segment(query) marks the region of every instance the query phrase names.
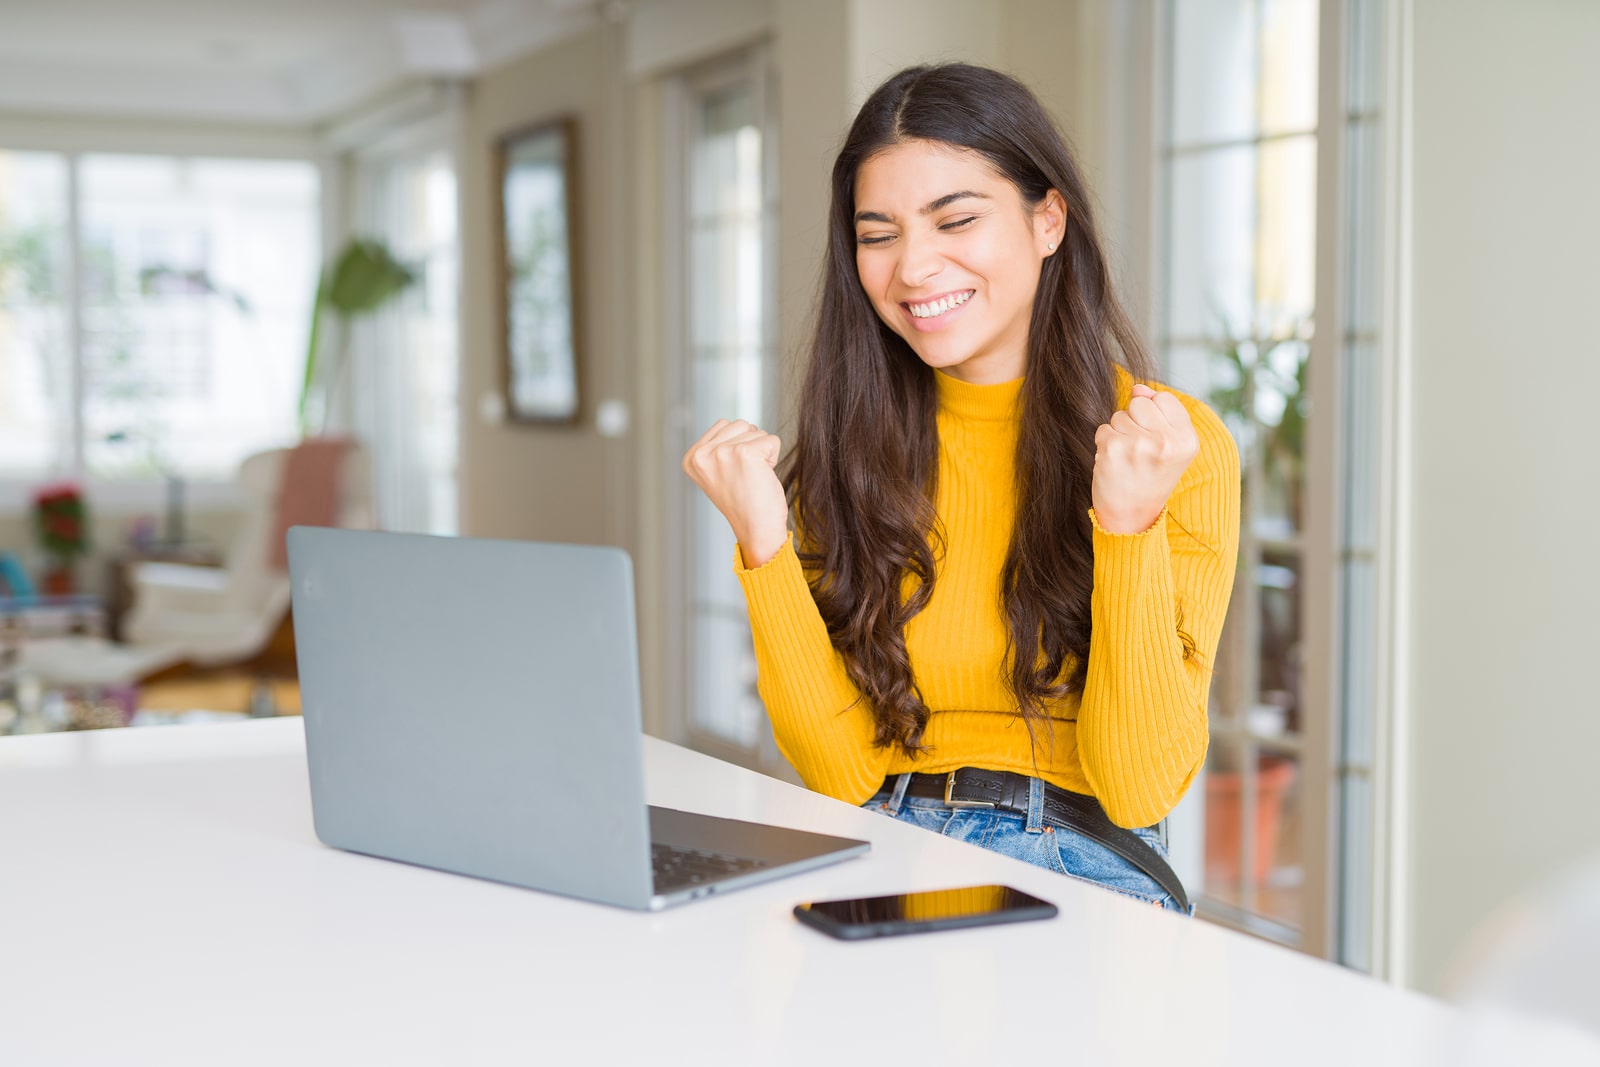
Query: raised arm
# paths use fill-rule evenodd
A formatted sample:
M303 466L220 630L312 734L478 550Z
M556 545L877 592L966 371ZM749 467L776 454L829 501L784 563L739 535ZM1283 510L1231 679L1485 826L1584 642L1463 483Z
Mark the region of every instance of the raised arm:
M729 522L739 543L735 564L749 607L758 671L758 688L772 722L778 747L811 789L852 802L864 801L882 783L891 752L873 747L873 716L846 672L813 599L788 533L786 497L774 469L782 446L778 438L744 422L719 420L685 453L684 469Z
M1136 385L1128 409L1103 428L1095 474L1093 623L1088 670L1077 723L1079 752L1085 775L1113 821L1124 826L1150 825L1165 816L1183 795L1203 761L1208 742L1207 706L1215 655L1233 584L1239 532L1240 476L1237 448L1221 420L1201 402ZM1171 494L1154 501L1138 493L1141 474L1146 488L1159 494L1163 463L1183 465ZM1103 478L1133 491L1098 493Z

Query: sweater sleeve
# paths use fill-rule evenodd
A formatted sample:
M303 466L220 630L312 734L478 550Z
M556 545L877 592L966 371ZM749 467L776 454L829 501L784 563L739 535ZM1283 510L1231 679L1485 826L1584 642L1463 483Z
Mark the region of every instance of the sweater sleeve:
M1089 662L1077 725L1079 755L1085 776L1113 822L1126 827L1151 825L1165 816L1185 793L1202 763L1208 746L1207 706L1214 660L1236 570L1241 488L1238 450L1220 418L1200 401L1184 397L1201 445L1153 528L1138 534L1112 534L1101 528L1092 511L1094 568ZM1180 632L1190 637L1194 652L1186 660Z
M863 802L878 789L887 771L892 750L874 747L875 723L871 710L849 677L840 654L834 648L791 541L786 541L776 556L758 568L745 569L741 553L736 549L735 568L748 604L758 671L757 687L771 720L778 748L810 789L853 803Z

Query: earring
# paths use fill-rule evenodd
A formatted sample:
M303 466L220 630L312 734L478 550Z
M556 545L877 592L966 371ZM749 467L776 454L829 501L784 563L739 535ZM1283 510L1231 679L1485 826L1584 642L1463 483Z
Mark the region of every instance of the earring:
M1052 242L1048 244L1048 249L1053 252L1056 248L1056 243Z

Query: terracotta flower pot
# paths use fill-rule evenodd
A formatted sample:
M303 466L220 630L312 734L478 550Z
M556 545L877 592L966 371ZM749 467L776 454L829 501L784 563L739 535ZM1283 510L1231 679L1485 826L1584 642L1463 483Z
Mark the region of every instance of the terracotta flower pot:
M1213 885L1237 885L1240 875L1241 853L1241 799L1242 775L1236 772L1208 771L1206 775L1206 830L1205 863L1206 880ZM1285 797L1296 776L1297 764L1287 757L1264 755L1259 758L1256 780L1253 881L1262 883L1275 865L1277 841Z
M70 596L76 592L76 580L75 569L71 563L62 561L55 561L42 574L40 585L43 596Z

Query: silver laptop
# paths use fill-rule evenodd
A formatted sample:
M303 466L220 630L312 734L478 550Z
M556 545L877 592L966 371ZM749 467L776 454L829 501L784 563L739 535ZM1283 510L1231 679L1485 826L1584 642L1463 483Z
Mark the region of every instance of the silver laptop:
M631 561L616 548L298 527L288 530L294 625L316 835L328 846L629 908L655 909L795 873L867 852L867 842L647 806L644 794L641 711Z

